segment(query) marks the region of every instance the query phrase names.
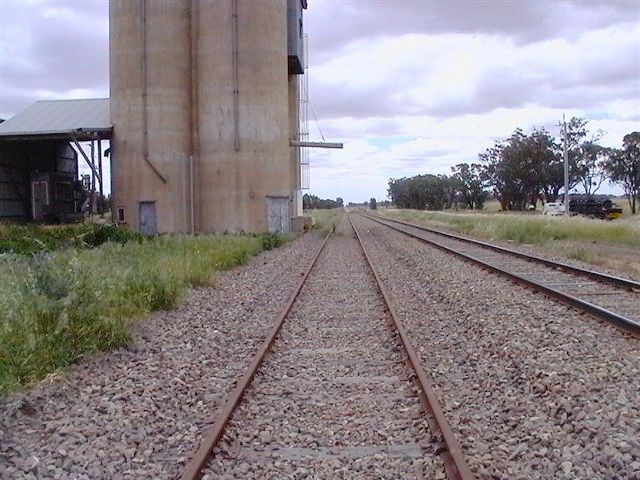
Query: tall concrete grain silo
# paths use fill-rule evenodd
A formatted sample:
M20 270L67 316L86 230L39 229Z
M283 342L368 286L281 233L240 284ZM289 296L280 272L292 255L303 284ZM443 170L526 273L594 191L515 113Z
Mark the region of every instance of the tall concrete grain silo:
M298 75L303 73L301 56L302 9L306 7L306 0L111 0L110 5L110 58L112 141L112 186L115 221L146 233L166 232L289 231L291 217L300 213L298 148L290 146L290 141L298 138Z

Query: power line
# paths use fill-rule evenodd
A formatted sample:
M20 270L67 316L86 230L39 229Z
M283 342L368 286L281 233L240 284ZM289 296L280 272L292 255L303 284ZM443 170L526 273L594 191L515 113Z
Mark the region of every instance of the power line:
M319 124L318 120L310 100L309 99L308 103L310 107L315 121L321 136L323 141L326 141L322 131Z

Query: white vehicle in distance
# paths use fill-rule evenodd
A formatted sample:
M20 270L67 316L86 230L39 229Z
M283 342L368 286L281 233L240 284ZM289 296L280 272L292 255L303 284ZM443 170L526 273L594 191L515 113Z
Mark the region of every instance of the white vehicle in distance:
M551 202L545 204L543 210L542 214L552 216L559 216L564 215L565 211L564 206L562 202Z

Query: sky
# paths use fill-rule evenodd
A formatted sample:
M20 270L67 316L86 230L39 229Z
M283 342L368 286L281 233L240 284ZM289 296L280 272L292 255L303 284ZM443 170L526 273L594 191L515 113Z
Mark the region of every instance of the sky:
M544 127L557 137L561 115L585 117L590 131L605 130L601 145L620 148L623 135L640 129L640 1L500 1L310 0L305 15L305 29L309 37L308 79L310 102L314 112L309 123L310 139L344 142L344 150L311 149L311 188L308 192L324 198L343 197L346 202L385 198L388 179L427 173L446 174L457 163L478 161L478 154L510 135L518 126L528 132L533 127ZM53 1L0 0L0 117L7 118L39 99L108 97L108 2L99 0Z

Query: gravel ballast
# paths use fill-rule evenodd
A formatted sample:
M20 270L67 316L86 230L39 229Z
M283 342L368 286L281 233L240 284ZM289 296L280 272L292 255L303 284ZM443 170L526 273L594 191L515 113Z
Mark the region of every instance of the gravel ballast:
M491 250L483 246L426 231L406 224L390 223L380 219L375 219L392 227L424 239L428 242L456 251L487 264L509 272L517 277L536 283L576 298L581 301L597 306L627 319L630 324L640 325L640 290L633 288L639 285L632 285L633 291L627 283L623 286L611 283L605 279L597 278L559 268L536 261L531 261L501 252Z
M352 215L373 258L420 355L425 369L432 373L445 411L460 442L469 465L478 478L541 479L640 479L640 342L608 324L594 319L461 260L357 215Z
M198 446L201 435L238 375L246 366L287 301L298 280L320 245L321 239L309 234L301 238L252 259L247 265L218 275L214 287L193 289L179 308L173 311L157 313L137 326L135 345L126 350L93 356L79 363L62 376L42 382L31 390L0 400L0 479L24 478L107 479L174 478L183 466L187 455Z
M399 341L388 325L389 318L374 280L348 222L342 222L336 237L330 240L302 290L273 347L232 419L205 472L204 479L320 478L409 479L446 479L437 451L437 440L429 431L418 396L399 348Z

